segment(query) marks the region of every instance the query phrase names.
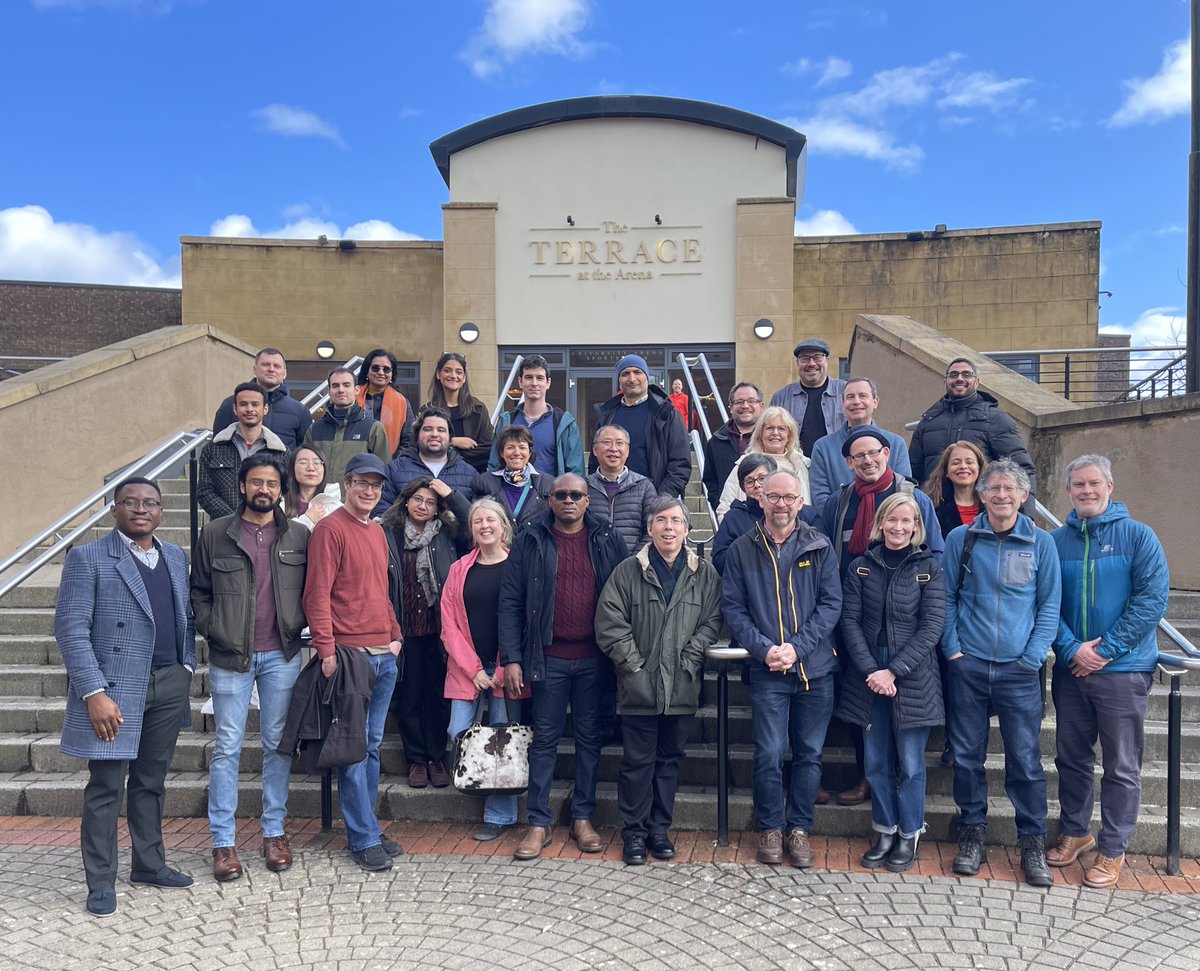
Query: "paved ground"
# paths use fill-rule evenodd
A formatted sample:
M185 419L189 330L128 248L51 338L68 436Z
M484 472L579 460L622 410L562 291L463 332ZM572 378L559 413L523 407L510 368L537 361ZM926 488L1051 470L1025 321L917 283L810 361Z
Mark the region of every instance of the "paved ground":
M103 922L86 915L77 842L78 820L0 819L0 888L0 968L225 971L316 967L346 970L493 967L531 969L631 968L676 971L683 967L734 969L1015 969L1200 968L1200 896L1140 891L1097 892L1062 883L1045 892L1027 888L1005 873L1007 854L992 848L990 879L961 879L920 872L898 876L841 869L764 868L746 860L749 845L713 850L711 836L679 841L685 862L625 868L614 844L599 858L583 859L556 839L557 855L524 865L510 860L511 840L480 846L469 839L470 827L394 824L390 829L411 851L389 874L364 874L342 853L343 839L301 821L292 833L298 862L287 874L270 874L252 852L242 853L249 870L242 880L218 886L207 874L209 859L201 826L191 820L171 820L171 861L199 878L189 890L166 891L118 883L119 914ZM851 841L832 841L822 847L825 865L857 850ZM247 848L258 845L251 823L241 833ZM936 845L923 847L928 861L943 856Z

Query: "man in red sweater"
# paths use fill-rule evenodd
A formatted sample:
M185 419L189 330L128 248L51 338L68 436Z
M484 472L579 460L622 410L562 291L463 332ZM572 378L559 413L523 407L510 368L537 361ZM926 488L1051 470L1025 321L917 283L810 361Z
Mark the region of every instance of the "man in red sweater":
M367 757L361 762L338 770L338 793L351 856L365 871L391 870L393 857L403 853L402 846L383 835L375 813L380 770L379 750L389 705L397 677L396 659L402 647L401 633L388 592L388 546L382 527L369 519L380 498L386 471L383 461L368 451L353 456L346 464L343 482L344 505L317 522L308 545L308 569L304 593L304 608L324 676L331 677L336 670L335 644L362 651L376 674L367 716Z

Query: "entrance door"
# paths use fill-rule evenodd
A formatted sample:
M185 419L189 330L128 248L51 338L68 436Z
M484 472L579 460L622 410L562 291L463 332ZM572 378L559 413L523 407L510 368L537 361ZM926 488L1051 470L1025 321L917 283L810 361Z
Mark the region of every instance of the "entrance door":
M574 368L569 373L568 409L573 414L580 429L585 457L585 462L590 453L592 439L596 429L595 406L612 397L617 393L616 382L611 368L598 369Z

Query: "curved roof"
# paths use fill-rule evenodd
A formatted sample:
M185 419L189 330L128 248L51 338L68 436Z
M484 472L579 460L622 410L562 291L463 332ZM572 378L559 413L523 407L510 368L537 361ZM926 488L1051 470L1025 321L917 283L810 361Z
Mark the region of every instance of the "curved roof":
M517 109L480 120L441 137L430 144L430 151L446 184L450 183L450 158L455 153L497 137L557 123L598 118L658 118L711 126L760 138L784 147L787 165L787 193L795 196L797 161L806 143L806 136L780 123L733 108L706 102L655 96L624 95L583 97L544 103Z

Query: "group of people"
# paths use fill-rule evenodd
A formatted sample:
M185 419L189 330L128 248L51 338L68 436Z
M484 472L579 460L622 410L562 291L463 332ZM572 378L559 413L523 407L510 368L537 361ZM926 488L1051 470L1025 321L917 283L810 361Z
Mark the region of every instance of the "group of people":
M796 347L798 380L765 402L756 385L741 381L729 392L730 419L706 444L703 488L721 520L709 560L688 545L689 515L681 497L691 471L683 417L638 355L625 355L613 371L620 393L598 405L588 473L575 417L545 401L552 379L544 357L526 356L517 379L523 400L493 426L458 353L440 357L426 404L414 412L396 386L396 357L372 350L358 372L329 372L329 403L315 420L287 394L284 356L268 347L219 411L199 463L198 498L210 515L188 566L183 550L154 536L163 512L157 484L135 477L115 488L111 536L69 552L54 627L71 680L62 750L90 760L81 837L91 913L115 911L116 820L127 775L134 882L187 887L192 878L166 865L160 833L164 782L179 728L187 722L196 633L206 637L216 737L211 758L209 809L214 878L225 882L245 873L234 839L238 773L251 693L256 687L263 748L262 857L268 870L287 870L292 860L284 826L296 731L330 684L360 701L358 720L342 719L364 757L337 769L349 853L364 870L387 870L403 849L383 833L376 814L382 740L389 713L396 715L412 787L448 785L447 741L477 720L532 724L526 823L513 855L534 860L554 840L550 790L569 712L574 744L569 836L586 853L605 846L593 823L601 746L618 733L623 746L617 787L625 863L667 858L678 775L700 702L706 649L723 637L746 649L753 735L753 799L761 862L811 866L814 806L823 801L822 750L834 715L852 728L860 780L836 798L845 805L870 799L875 841L862 862L902 873L915 863L925 822L925 751L931 729L944 725L960 820L956 873L977 873L986 854L988 717L998 716L1027 882L1040 887L1091 847L1093 745L1100 738L1104 770L1098 854L1085 875L1091 886L1113 886L1137 815L1146 699L1169 582L1156 537L1115 500L1108 459L1085 455L1068 466L1069 523L1051 536L1021 511L1033 491L1032 463L1013 421L982 391L970 360L948 366L944 395L921 419L910 444L874 423L880 397L869 377L829 378L827 343L813 338ZM1046 789L1040 754L1041 668L1051 648L1063 832L1047 852ZM517 823L516 796L488 796L476 840L495 840ZM318 661L302 671L299 651L306 626Z

